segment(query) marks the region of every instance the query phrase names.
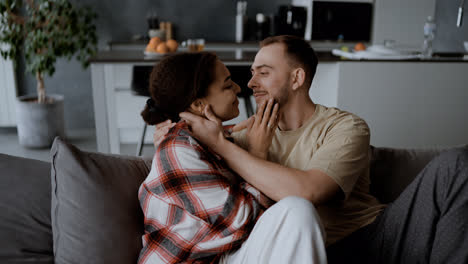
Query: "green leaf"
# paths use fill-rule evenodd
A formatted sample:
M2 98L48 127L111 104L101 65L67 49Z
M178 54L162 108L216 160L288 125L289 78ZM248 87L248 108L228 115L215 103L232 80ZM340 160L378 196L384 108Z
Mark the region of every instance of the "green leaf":
M24 54L26 66L26 71L33 73L40 72L52 75L55 73L55 65L58 58L63 57L70 59L76 54L78 60L82 62L83 67L89 67L89 58L95 54L97 49L97 42L96 27L94 23L98 15L88 7L78 7L74 5L68 0L39 0L31 1L40 8L38 9L31 8L28 2L23 3L21 0L0 0L0 43L6 43L11 47L9 51L1 51L1 56L11 59L15 61L20 51ZM23 17L25 24L20 24L7 13L8 10ZM20 13L19 10L23 10L24 14Z

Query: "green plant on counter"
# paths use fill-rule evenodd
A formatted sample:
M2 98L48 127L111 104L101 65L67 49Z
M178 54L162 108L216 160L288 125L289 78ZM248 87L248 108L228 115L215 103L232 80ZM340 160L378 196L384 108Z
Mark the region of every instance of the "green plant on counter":
M4 59L10 59L16 64L16 60L21 53L25 55L26 70L35 75L37 82L38 103L46 103L46 98L43 75L47 74L51 77L55 71L55 64L58 58L65 57L69 60L76 54L76 58L81 62L85 69L89 64L89 58L97 52L97 41L96 28L93 22L98 16L88 7L76 7L67 0L0 0L0 44L5 44L0 53Z

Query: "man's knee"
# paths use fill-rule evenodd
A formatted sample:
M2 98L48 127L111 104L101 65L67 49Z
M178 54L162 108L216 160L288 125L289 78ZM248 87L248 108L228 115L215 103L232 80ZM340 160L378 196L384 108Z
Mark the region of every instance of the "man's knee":
M468 146L460 148L455 148L444 152L440 154L437 158L437 159L445 161L455 161L460 163L464 163L466 165L468 162Z
M464 170L468 169L468 147L463 147L465 148L458 148L447 151L446 151L442 153L431 161L431 163L438 165L438 167L443 167L457 171Z

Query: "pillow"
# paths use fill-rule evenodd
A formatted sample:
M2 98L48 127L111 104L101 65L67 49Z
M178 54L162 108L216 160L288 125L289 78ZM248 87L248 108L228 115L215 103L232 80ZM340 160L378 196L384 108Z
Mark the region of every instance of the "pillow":
M51 222L50 210L51 206L50 181L50 164L46 162L0 154L0 263L53 263L53 256Z
M147 160L137 157L84 152L56 137L51 150L52 160L52 228L54 243L53 249L56 263L136 263L142 246L141 237L144 231L143 215L138 200L138 188L149 173L151 160Z

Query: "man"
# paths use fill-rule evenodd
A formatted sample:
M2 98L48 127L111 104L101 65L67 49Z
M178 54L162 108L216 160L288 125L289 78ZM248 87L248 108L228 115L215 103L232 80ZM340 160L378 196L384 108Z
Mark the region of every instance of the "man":
M329 262L399 263L404 262L455 262L459 263L468 261L468 251L461 249L468 247L468 155L466 150L460 152L443 155L422 172L397 200L386 208L369 194L369 130L365 122L357 116L333 108L329 108L313 103L308 94L309 88L316 70L317 60L313 50L305 40L290 36L278 36L264 40L251 68L252 78L248 85L253 91L257 104L267 105L267 111L255 114L257 120L268 114L273 99L280 104L279 120L271 138L271 144L263 144L265 148L257 151L266 153L268 161L255 156L225 139L220 121L206 108L206 120L184 112L181 116L191 127L194 135L225 159L229 166L248 182L275 201L283 201L286 197L297 196L310 201L320 216L319 224L323 224L327 236L326 241ZM233 135L237 143L247 149L257 140L262 140L262 133L253 133L248 129ZM255 229L263 224L259 221L245 244L259 236ZM320 250L320 241L314 240L309 250ZM454 154L458 164L447 162ZM275 232L274 226L262 232Z

